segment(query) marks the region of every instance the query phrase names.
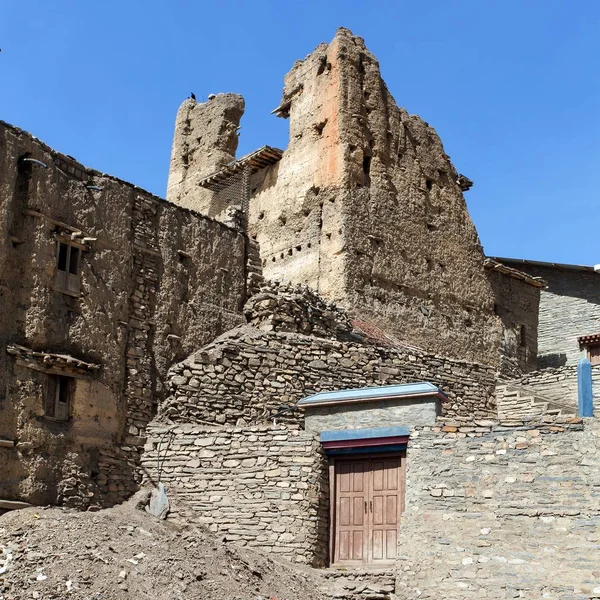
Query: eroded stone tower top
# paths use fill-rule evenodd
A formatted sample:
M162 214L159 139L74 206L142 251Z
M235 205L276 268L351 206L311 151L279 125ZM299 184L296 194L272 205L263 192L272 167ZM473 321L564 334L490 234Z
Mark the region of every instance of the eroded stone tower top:
M199 103L192 99L186 99L181 105L177 114L167 190L167 200L179 205L213 216L211 206L211 194L197 185L199 181L235 159L238 142L239 123L244 111L245 104L242 96L230 93L212 95L207 102Z

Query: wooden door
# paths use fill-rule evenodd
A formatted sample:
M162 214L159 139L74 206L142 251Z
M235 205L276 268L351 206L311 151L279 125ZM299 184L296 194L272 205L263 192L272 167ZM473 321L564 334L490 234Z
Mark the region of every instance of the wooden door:
M367 478L369 461L360 460L358 461L346 461L340 462L336 471L336 513L335 544L338 561L366 562L367 556L367 531L368 485Z
M383 458L371 460L371 487L372 507L369 505L370 529L369 562L390 561L395 560L397 553L397 543L399 520L402 506L403 488L401 477L401 458Z
M359 459L338 459L334 462L332 487L335 500L332 506L332 549L333 563L342 565L346 564L383 563L393 562L396 557L399 520L404 507L404 462L401 456L380 456L375 455Z

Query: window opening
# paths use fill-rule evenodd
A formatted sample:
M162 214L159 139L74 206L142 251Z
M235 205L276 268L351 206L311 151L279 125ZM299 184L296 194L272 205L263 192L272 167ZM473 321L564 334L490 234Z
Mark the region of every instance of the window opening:
M593 365L600 365L600 343L595 343L597 344L592 344L588 346L587 351L589 361Z
M70 401L73 384L73 378L61 375L49 375L47 383L45 403L45 416L54 419L64 421L68 420L70 409Z
M521 347L525 347L527 346L526 335L526 329L525 325L521 325L520 332L520 345Z
M80 290L80 259L81 249L75 246L59 240L57 255L57 267L56 284L60 291L77 295Z

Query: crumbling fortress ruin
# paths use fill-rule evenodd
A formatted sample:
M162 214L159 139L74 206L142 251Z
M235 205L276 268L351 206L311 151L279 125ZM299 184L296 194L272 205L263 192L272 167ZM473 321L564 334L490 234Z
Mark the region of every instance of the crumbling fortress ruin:
M457 173L433 127L398 107L381 78L378 62L360 39L342 28L330 44L322 44L303 61L298 61L286 77L283 96L275 114L290 121L290 143L282 154L268 147L235 163L236 133L245 104L240 96L224 93L202 104L186 99L177 116L167 200L220 219L232 200L247 211L248 233L259 243L264 277L305 284L404 340L443 355L498 365L503 357L528 370L535 367L538 292L529 277L508 281L504 276L488 278L482 247L461 193L471 185L467 178ZM503 288L510 285L524 299L522 307L504 297ZM527 321L524 338L511 330L512 324ZM522 310L504 321L495 313ZM516 344L503 342L506 337L516 339Z
M588 356L597 394L600 371L600 289L595 268L570 266L580 276L545 285L544 275L556 267L485 257L462 195L473 183L453 167L433 127L396 105L362 39L341 28L330 44L322 44L288 73L276 116L289 119L290 137L286 150L264 146L246 156L235 158L244 98L227 92L203 102L186 99L177 114L166 200L80 164L13 126L0 124L0 292L4 309L0 318L0 508L49 503L93 509L113 505L129 497L143 479L165 482L176 503L172 514L201 522L230 541L280 554L291 561L358 569L353 576L331 572L337 597L362 598L370 589L378 597L468 597L490 590L521 590L504 565L515 564L527 590L554 592L553 562L535 546L527 554L515 552L516 539L544 537L549 547L559 547L562 534L548 524L559 518L565 531L591 531L577 542L574 556L585 556L597 538L599 437L596 423L577 419L577 359ZM360 570L366 564L382 567L377 582ZM483 552L497 530L495 556ZM585 584L592 590L600 576L589 575ZM420 543L407 550L406 535ZM559 311L560 331L552 327Z

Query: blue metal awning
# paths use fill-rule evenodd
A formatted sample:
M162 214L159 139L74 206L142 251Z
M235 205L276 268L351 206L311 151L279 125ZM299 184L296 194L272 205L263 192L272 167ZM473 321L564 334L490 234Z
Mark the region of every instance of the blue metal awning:
M436 386L427 382L420 383L400 384L395 385L359 388L318 393L302 399L297 404L301 408L323 405L343 404L357 402L365 402L386 399L400 398L405 399L428 397L437 397L443 401L447 400L447 396Z
M409 438L409 428L402 426L391 427L360 429L332 430L321 432L320 439L323 449L327 455L338 455L362 453L401 452L406 450Z

